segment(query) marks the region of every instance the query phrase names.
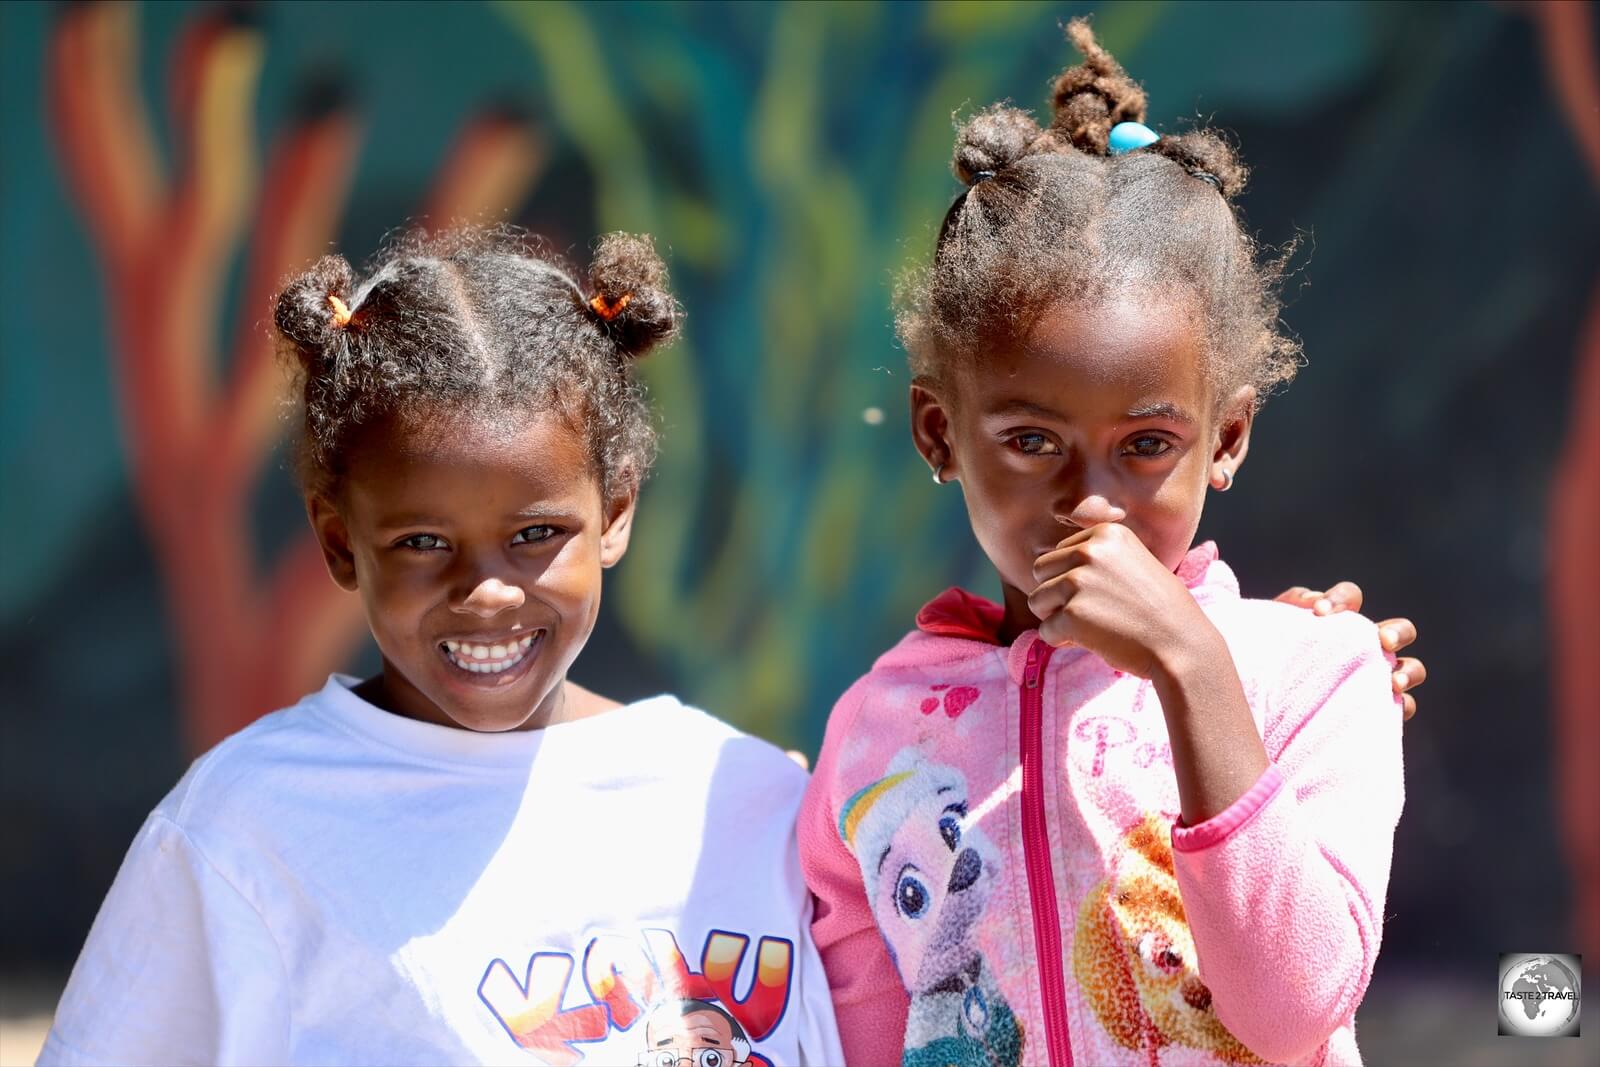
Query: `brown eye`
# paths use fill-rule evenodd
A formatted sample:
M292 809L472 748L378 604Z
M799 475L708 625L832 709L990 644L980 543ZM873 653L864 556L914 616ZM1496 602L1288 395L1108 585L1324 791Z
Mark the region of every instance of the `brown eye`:
M1047 435L1036 432L1025 432L1016 435L1010 439L1012 446L1022 453L1029 455L1037 455L1058 454L1059 450Z
M555 535L557 529L548 525L534 525L520 530L513 538L513 543L536 543L546 540Z
M1163 455L1172 448L1171 442L1162 437L1147 434L1136 437L1129 442L1127 449L1129 454L1142 458L1153 458Z
M444 546L443 538L430 534L416 534L403 539L399 542L399 546L416 551L424 552L438 550Z

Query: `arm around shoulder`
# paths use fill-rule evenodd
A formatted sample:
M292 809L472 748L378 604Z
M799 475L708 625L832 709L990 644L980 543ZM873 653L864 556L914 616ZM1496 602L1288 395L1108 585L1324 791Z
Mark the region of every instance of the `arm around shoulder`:
M39 1060L41 1064L203 1064L286 1063L290 1060L288 982L278 946L258 911L204 856L180 826L158 811L142 826L98 914L66 988Z

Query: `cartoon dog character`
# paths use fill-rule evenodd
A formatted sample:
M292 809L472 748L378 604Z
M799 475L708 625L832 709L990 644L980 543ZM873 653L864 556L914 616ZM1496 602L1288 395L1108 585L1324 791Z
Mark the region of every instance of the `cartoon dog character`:
M1023 1044L1022 1029L976 946L974 929L995 876L995 850L978 829L967 824L967 788L964 776L954 768L930 763L913 747L896 754L885 776L853 794L839 812L839 834L860 865L869 905L911 999L903 1067L1017 1067Z
M1213 1011L1211 993L1199 979L1196 951L1176 882L1170 840L1170 824L1158 816L1148 815L1124 833L1110 873L1085 899L1079 910L1073 956L1074 971L1084 997L1105 1029L1119 1044L1144 1053L1151 1067L1160 1067L1160 1050L1167 1045L1205 1050L1230 1064L1257 1065L1264 1063L1227 1031Z

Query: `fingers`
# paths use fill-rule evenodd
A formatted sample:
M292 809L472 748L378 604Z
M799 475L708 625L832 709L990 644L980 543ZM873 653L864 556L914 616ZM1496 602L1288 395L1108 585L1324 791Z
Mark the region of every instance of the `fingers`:
M1325 597L1330 606L1324 611L1319 602L1314 608L1318 614L1331 614L1343 611L1359 611L1363 602L1363 592L1356 583L1348 581L1340 581L1326 592Z
M1402 694L1422 684L1426 679L1426 668L1420 659L1407 657L1398 660L1392 676L1394 691L1398 694Z
M1072 535L1058 542L1056 549L1062 549L1072 547L1092 539L1101 525L1116 525L1114 524L1100 524L1094 526L1084 527Z
M1135 545L1141 544L1136 536L1121 523L1102 523L1081 529L1038 557L1034 563L1033 574L1035 581L1043 583L1077 566L1094 562L1098 553L1108 549L1115 551L1112 546L1127 547L1130 542Z
M1386 652L1394 653L1411 645L1417 638L1417 629L1410 619L1395 618L1382 621L1378 625L1381 645Z
M1076 590L1076 584L1071 574L1067 572L1050 579L1036 589L1028 598L1029 609L1037 619L1047 620L1054 616L1069 601Z
M1311 609L1319 616L1331 615L1343 611L1359 611L1364 600L1363 592L1355 582L1342 581L1325 591L1314 590L1303 586L1295 586L1279 594L1274 600L1294 606Z
M1063 613L1058 613L1043 619L1039 628L1040 639L1055 647L1064 647L1073 644L1070 632L1071 620Z
M1392 675L1393 692L1401 696L1404 720L1409 720L1416 714L1417 706L1415 697L1408 691L1423 683L1426 679L1426 669L1422 662L1416 658L1406 657L1397 661L1395 670Z
M1297 607L1313 610L1319 615L1329 615L1334 609L1334 603L1329 598L1329 594L1320 590L1313 590L1303 586L1296 586L1279 594L1274 600Z
M1039 556L1035 561L1032 573L1036 582L1045 582L1076 566L1089 562L1083 550L1089 538L1090 530L1084 530L1062 541L1054 548Z

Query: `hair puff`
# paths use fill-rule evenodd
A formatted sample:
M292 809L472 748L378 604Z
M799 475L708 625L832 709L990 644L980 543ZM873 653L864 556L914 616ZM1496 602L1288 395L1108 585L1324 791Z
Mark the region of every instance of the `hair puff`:
M281 291L274 302L273 320L276 330L289 344L302 367L309 371L334 354L342 330L329 297L336 298L353 310L354 271L346 259L338 255L327 255L318 260L310 269L296 277Z
M667 269L648 236L620 233L608 234L598 242L588 278L595 294L588 307L617 346L618 353L630 359L639 359L656 346L673 338L682 315L681 310L667 288Z
M994 174L1024 156L1042 132L1036 120L1024 110L1003 104L995 104L975 114L959 126L951 170L964 185L972 185L979 174Z
M1080 150L1106 155L1109 150L1109 133L1120 122L1144 122L1148 100L1143 89L1097 41L1087 18L1077 17L1068 22L1067 35L1083 57L1083 63L1067 69L1056 78L1053 89L1054 114L1051 128Z

